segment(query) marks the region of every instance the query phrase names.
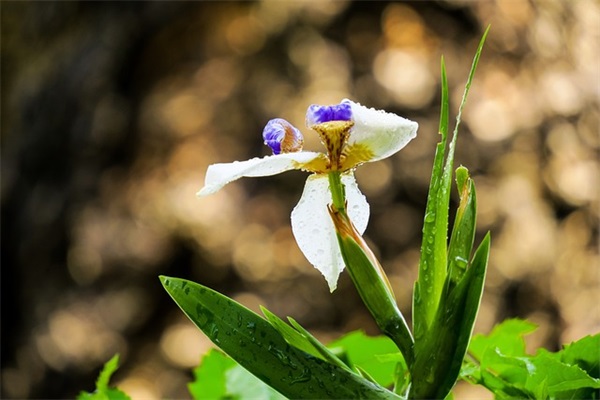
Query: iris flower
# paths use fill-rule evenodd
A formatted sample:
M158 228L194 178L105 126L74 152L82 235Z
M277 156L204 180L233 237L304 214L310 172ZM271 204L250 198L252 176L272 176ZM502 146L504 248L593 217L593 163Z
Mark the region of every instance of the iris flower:
M340 251L335 229L327 207L332 203L329 174L338 174L344 188L347 214L359 233L364 234L369 218L369 205L357 185L352 171L361 164L380 160L395 154L416 136L417 123L393 114L366 107L346 99L339 104L327 106L312 105L307 109L306 125L317 133L326 149L326 153L303 151L303 137L300 131L284 119L274 119L268 122L263 131L263 140L273 150L273 155L242 161L209 165L205 179L205 185L196 195L203 196L215 193L227 184L242 177L270 176L294 169L312 173L307 179L301 199L291 213L292 230L299 247L309 262L323 274L331 291L335 290L339 276L345 266Z

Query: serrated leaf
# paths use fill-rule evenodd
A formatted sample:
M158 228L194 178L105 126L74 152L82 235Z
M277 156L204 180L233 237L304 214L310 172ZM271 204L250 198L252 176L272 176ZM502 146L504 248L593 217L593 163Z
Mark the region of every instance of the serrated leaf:
M497 348L503 354L513 356L526 356L524 336L534 331L538 326L528 321L517 319L509 319L495 326L489 335L485 335L479 334L474 336L469 347L469 353L481 363L485 352L489 348Z
M591 377L584 371L576 365L569 365L561 362L544 352L536 356L517 357L504 355L497 349L488 349L485 354L486 364L491 371L495 371L497 375L504 383L503 391L517 390L523 393L527 393L529 398L539 398L544 395L552 399L556 398L583 399L594 398L594 394L600 387L600 380Z
M378 383L383 386L389 386L393 384L395 380L395 369L399 359L386 360L379 357L384 355L388 357L393 353L403 362L403 356L398 352L394 342L387 337L383 336L370 337L361 331L354 331L332 342L328 346L332 348L336 347L340 347L344 349L352 366L356 366L362 369Z
M567 345L558 353L562 362L572 365L577 365L589 374L592 378L600 379L600 333L592 336L587 336Z
M108 385L111 377L118 368L119 360L119 355L117 354L104 364L104 365L96 382L96 392L90 393L83 391L78 394L77 399L80 400L130 400L130 397L125 393L119 389L115 388L110 388Z
M195 380L187 386L193 399L198 400L215 400L219 399L226 400L230 399L247 400L261 399L272 400L282 400L286 398L243 368L228 356L216 349L211 349L202 359L201 363L194 371Z
M194 369L194 381L188 384L188 390L194 399L220 399L226 397L227 393L226 384L226 372L237 364L229 357L217 350L211 349L208 353L204 355L199 366Z
M273 389L265 383L257 378L239 365L237 364L225 372L226 378L226 389L227 395L226 399L247 400L254 400L258 399L265 400L284 400L287 398Z
M160 276L163 286L186 315L218 346L244 368L261 380L288 398L353 398L398 399L399 397L393 393L343 369L339 368L289 345L278 332L264 319L242 305L215 291L199 284L186 280Z

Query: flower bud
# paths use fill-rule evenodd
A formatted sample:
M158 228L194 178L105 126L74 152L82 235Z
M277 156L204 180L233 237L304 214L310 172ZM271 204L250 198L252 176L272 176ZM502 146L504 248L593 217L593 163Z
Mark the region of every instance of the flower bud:
M287 121L281 118L277 118L269 121L266 125L263 131L263 135L264 143L269 146L275 155L282 153L289 153L301 151L303 147L303 136L300 131Z

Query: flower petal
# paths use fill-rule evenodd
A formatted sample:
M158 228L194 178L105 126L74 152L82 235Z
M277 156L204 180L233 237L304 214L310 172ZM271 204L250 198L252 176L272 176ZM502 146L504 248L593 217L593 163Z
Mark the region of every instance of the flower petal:
M370 214L370 207L365 197L361 192L358 187L353 173L346 173L341 176L341 180L345 187L345 190L347 202L347 212L351 220L358 232L362 235L365 231L367 227Z
M269 121L266 125L263 131L263 135L264 143L269 146L275 155L282 153L298 152L302 150L303 144L303 137L300 131L286 120L280 118L276 118Z
M358 162L375 161L391 156L401 149L416 136L418 123L401 117L395 114L366 107L346 99L341 102L351 105L354 124L353 128L351 128L347 146L349 155L354 151L361 153Z
M346 103L340 103L340 104L324 106L314 104L308 107L306 118L306 124L309 128L322 123L333 121L352 121L352 110L350 105Z
M255 158L245 161L236 161L232 163L224 163L209 165L205 179L205 185L196 195L203 196L215 193L227 184L242 177L255 177L275 175L293 169L303 169L305 165L321 157L321 153L313 152L298 152L294 153L284 153L276 155L266 156L262 158Z
M329 186L329 181L326 174L312 174L307 180L301 199L291 214L292 230L300 249L311 264L323 274L332 292L337 286L338 277L344 268L344 263L340 252L335 229L327 208L332 201ZM342 181L345 185L348 204L348 213L361 235L366 228L369 216L369 206L364 196L360 192L353 177L350 173L342 175Z

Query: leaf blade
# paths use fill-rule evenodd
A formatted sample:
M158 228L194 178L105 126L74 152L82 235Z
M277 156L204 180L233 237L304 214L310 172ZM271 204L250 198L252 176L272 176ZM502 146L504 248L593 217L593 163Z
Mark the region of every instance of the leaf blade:
M264 319L240 304L213 290L193 282L177 278L161 276L160 279L165 289L186 315L218 346L252 374L285 396L291 398L357 398L398 399L397 395L362 378L303 352L289 345L277 331Z

